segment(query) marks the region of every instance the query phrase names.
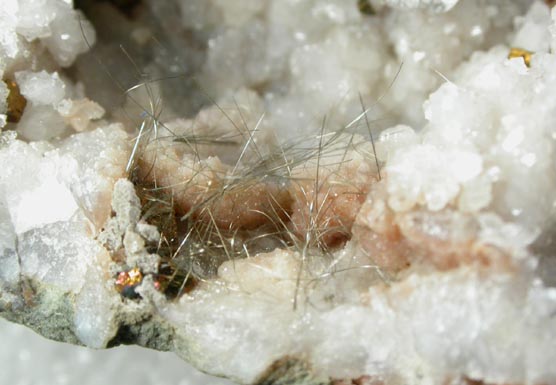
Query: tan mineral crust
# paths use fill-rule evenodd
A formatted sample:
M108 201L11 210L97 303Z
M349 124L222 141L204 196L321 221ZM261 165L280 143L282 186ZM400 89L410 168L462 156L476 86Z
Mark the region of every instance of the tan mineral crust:
M0 316L28 326L47 338L100 349L128 343L175 353L201 370L243 384L419 385L556 384L556 12L548 1L532 0L199 0L139 1L3 0L0 20Z

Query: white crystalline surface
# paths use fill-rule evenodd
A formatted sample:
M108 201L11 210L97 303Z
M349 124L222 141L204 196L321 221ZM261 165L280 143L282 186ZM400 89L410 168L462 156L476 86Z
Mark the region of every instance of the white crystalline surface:
M117 124L67 138L60 143L58 148L39 142L28 144L9 137L9 133L3 134L6 140L0 149L0 158L4 166L0 179L0 205L3 215L1 236L2 286L13 287L18 282L19 274L47 285L77 295L76 333L90 346L104 346L113 334L111 323L114 317L114 309L110 308L110 299L115 293L102 291L108 277L107 266L110 259L105 249L94 239L100 227L110 215L110 200L114 182L123 175L127 156L127 143L125 134ZM108 303L99 315L99 303ZM92 327L95 331L94 336L89 336L88 331ZM100 333L99 329L108 329L108 335ZM97 319L101 320L101 325L94 326Z
M60 183L57 177L58 169L66 166L43 160L43 154L26 143L15 141L8 147L1 150L3 164L12 164L4 168L2 176L3 188L3 200L10 214L11 220L16 234L21 234L44 225L56 222L69 220L76 212L78 208L69 188ZM61 198L57 205L44 206L44 198L56 196ZM12 188L8 186L19 186L19 188Z
M450 10L456 3L457 5L458 0L381 0L383 3L393 7L410 8L428 8L440 12Z
M541 1L369 1L375 16L361 11L355 1L327 0L204 1L200 0L148 1L125 16L104 2L86 11L98 26L98 46L79 58L96 41L93 26L66 0L6 0L0 10L0 76L17 83L27 104L19 122L7 122L11 106L6 83L0 85L0 315L28 324L48 336L98 348L129 342L174 351L203 371L253 384L285 357L305 363L319 383L388 384L556 384L556 292L553 275L556 202L556 11ZM193 255L185 272L200 277L177 298L162 295L164 245L184 241L168 263L176 263L198 244L183 233L199 222L218 232L203 246L215 248L226 232L252 236L258 247L239 245L244 258L234 259L236 243L220 245L221 257L208 275L202 276ZM149 223L154 214L145 208L157 203L175 210L175 231ZM143 282L130 293L114 285L133 269L141 270ZM269 226L283 224L288 237L276 241ZM511 47L532 51L522 57L507 58ZM209 201L211 211L194 210ZM209 260L210 250L195 249ZM104 84L104 69L112 74Z

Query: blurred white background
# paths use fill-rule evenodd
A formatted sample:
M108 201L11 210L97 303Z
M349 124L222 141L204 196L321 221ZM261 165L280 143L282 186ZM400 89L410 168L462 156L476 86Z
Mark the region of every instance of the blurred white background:
M173 354L158 352L133 346L122 346L107 350L96 350L50 341L21 326L0 319L0 385L169 385L234 385L229 381L209 376L199 372Z

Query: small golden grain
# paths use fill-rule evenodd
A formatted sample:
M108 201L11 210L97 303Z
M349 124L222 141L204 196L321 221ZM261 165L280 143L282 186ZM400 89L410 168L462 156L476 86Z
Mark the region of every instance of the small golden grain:
M514 47L513 46L508 54L508 59L522 57L527 67L530 67L531 58L533 53L527 50L520 48Z

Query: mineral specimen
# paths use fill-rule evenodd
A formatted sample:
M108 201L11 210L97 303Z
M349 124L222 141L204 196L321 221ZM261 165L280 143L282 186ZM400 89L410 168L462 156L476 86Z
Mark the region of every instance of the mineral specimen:
M556 287L556 169L556 13L546 2L518 0L415 1L275 0L145 0L128 5L84 1L46 0L7 0L0 11L0 173L0 316L29 326L48 338L101 349L127 343L174 352L201 370L245 384L556 384Z

